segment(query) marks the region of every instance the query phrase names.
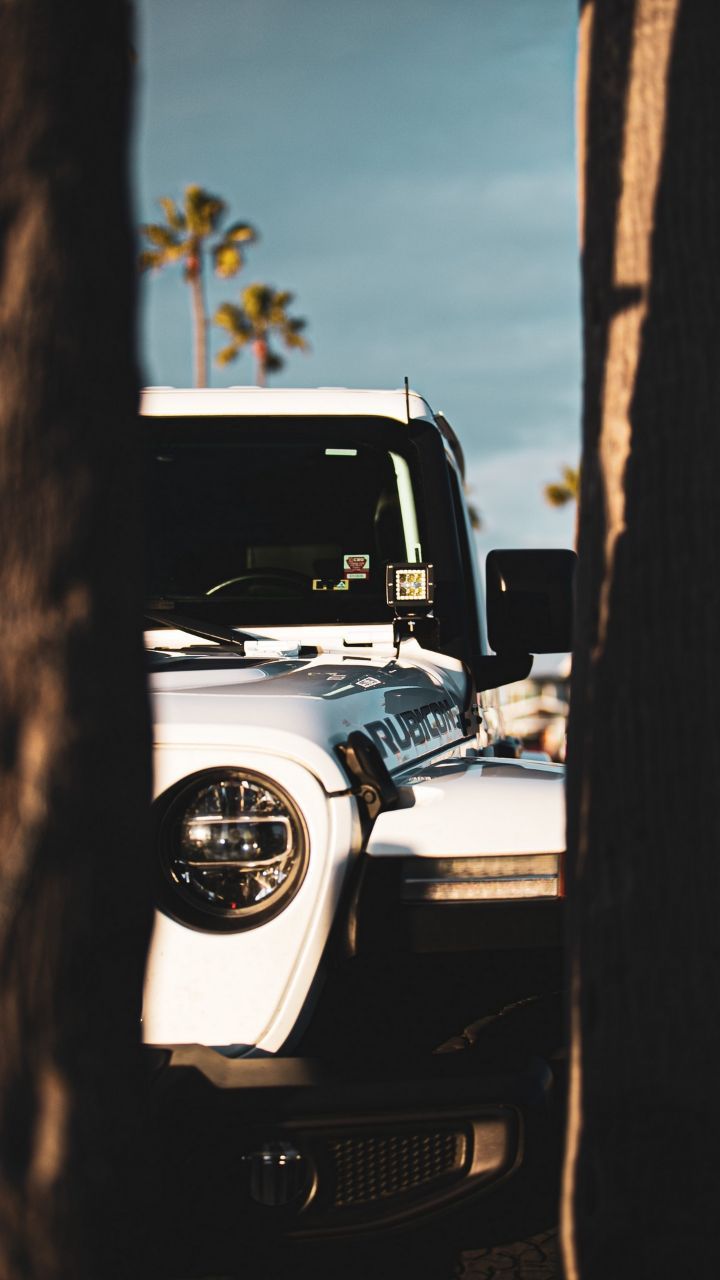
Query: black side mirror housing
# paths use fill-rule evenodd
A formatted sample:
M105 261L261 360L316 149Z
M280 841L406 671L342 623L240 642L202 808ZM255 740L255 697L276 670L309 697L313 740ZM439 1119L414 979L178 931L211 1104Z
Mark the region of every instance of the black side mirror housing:
M567 652L572 649L573 593L574 576L577 559L574 551L552 549L548 550L493 550L487 555L486 568L488 636L490 645L497 655Z

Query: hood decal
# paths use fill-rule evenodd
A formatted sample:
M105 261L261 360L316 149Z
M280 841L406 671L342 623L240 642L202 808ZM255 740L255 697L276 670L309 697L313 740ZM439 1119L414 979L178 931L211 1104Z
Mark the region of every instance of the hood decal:
M384 758L389 754L396 755L404 753L411 745L420 746L441 738L464 736L459 706L446 698L419 707L391 714L383 719L366 723L363 727Z
M310 758L330 790L338 789L338 767L334 748L359 729L372 741L390 770L409 766L419 758L449 749L470 735L461 715L468 691L465 672L438 668L429 661L397 661L331 654L318 656L306 663L267 662L246 672L240 665L236 671L156 672L153 678L156 743L202 741L253 749L254 743L293 755L294 759ZM318 765L319 755L327 759L327 776Z

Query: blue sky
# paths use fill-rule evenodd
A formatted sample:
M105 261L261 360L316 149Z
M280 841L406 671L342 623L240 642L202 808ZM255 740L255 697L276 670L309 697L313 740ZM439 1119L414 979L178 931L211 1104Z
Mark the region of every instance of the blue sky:
M139 91L136 138L137 211L140 221L155 219L158 195L178 196L194 181L227 199L231 217L253 221L263 236L237 281L212 281L209 304L236 299L241 286L259 279L296 292L295 312L307 316L312 352L291 356L276 385L400 386L404 376L451 420L464 443L475 500L485 516L481 546L570 544L573 514L547 508L540 488L579 453L580 346L573 119L576 0L140 0L138 7ZM146 382L186 385L192 380L189 298L177 267L143 280L143 363ZM253 380L249 356L212 373L215 386Z

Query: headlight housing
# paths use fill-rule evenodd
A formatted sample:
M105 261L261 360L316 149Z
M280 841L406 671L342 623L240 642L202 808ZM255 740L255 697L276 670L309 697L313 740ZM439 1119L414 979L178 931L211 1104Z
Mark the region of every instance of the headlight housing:
M194 927L208 930L235 931L261 924L285 908L303 881L308 859L308 833L300 811L285 790L272 779L247 769L211 769L186 780L174 791L162 813L158 836L161 877L159 905L170 915Z

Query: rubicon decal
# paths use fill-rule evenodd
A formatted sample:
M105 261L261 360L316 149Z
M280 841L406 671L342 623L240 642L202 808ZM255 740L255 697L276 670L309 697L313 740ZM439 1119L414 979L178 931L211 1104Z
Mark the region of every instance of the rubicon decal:
M383 757L404 752L412 745L421 746L443 737L462 735L463 731L459 708L447 698L420 707L395 713L383 719L367 723L363 727L378 748Z

